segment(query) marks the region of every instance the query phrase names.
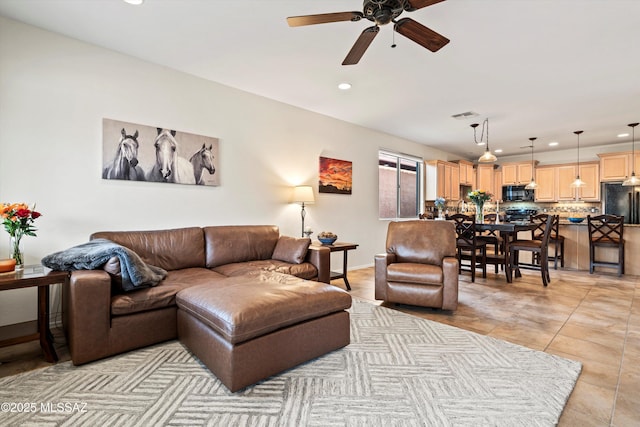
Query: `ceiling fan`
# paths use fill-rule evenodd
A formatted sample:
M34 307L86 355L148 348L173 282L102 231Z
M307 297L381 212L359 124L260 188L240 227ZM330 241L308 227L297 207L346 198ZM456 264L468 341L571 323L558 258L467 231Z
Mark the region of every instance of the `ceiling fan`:
M379 31L379 26L393 22L395 31L433 52L437 51L447 44L450 40L434 31L409 18L395 19L404 11L411 12L446 0L363 0L363 12L354 11L287 17L288 26L293 27L344 21L351 21L355 22L365 18L376 24L363 30L341 65L352 65L357 64Z

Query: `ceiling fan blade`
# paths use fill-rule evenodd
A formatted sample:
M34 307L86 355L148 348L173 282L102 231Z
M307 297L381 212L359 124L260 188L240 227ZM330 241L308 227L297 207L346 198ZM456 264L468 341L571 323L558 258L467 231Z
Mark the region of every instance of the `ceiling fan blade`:
M347 55L342 64L343 65L353 65L357 64L373 40L377 35L379 31L379 26L371 26L373 27L366 28L361 34Z
M300 16L288 17L287 20L289 26L292 27L328 23L344 21L358 21L364 17L363 13L355 11L351 12L342 12L321 14Z
M408 0L407 2L409 7L406 8L407 11L412 11L416 10L439 3L446 0Z
M396 22L394 27L395 31L433 52L437 51L446 45L451 40L415 21L410 18L403 18Z

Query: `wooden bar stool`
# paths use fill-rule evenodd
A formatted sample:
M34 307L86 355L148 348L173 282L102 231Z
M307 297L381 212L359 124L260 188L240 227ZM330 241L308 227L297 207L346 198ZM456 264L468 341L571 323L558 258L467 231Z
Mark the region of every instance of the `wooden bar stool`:
M602 267L617 268L618 276L624 275L624 240L623 236L624 226L624 216L609 215L605 214L593 217L587 216L589 239L590 269L590 274L594 274L594 268L599 266ZM596 247L609 247L618 248L618 253L617 262L613 261L602 261L596 260L595 251Z

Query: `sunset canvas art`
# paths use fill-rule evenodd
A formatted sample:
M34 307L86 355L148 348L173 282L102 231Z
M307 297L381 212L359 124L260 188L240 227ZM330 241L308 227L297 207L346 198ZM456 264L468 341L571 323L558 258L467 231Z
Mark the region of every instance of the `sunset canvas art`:
M353 162L323 157L319 157L319 193L350 194L352 193L352 163Z

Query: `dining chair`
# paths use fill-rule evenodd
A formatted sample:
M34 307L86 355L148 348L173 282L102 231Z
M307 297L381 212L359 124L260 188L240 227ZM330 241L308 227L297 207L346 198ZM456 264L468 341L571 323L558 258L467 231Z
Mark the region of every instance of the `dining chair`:
M493 248L493 259L499 259L500 254L504 255L504 239L502 235L496 230L488 230L478 234L478 239L487 243L487 247L492 246ZM497 218L497 214L491 213L484 216L486 222L495 223ZM502 264L502 268L504 268L504 263L494 262L490 263L495 265L495 273L498 273L498 265Z
M624 246L625 242L623 237L624 225L624 216L620 216L604 214L592 217L588 214L587 219L589 239L590 270L590 274L594 274L594 268L598 266L607 267L616 267L618 272L618 276L624 275ZM617 261L602 261L596 260L596 247L611 247L618 248Z
M486 279L486 249L487 243L479 239L476 233L475 226L475 215L453 214L445 218L454 222L456 234L456 244L457 256L459 264L459 274L463 269L463 260L468 260L470 264L464 264L464 267L468 267L471 274L471 281L475 282L476 269L481 268L482 272L482 277Z
M543 285L546 287L550 281L550 277L548 263L548 254L549 238L555 217L552 215L547 215L546 221L544 222L543 233L540 240L535 239L523 240L517 239L509 243L509 256L512 275L515 268L517 278L521 276L520 270L519 255L520 251L528 251L532 253L532 258L540 260L539 264ZM532 264L527 264L526 267L532 267Z
M554 269L557 269L559 259L563 269L564 267L564 236L559 234L559 216L554 214L554 220L549 237L549 246L554 248L553 256L548 255L548 261L554 260ZM531 221L537 223L538 227L532 231L532 239L541 240L544 232L544 227L548 214L539 214L531 217ZM534 263L538 265L540 261L537 256L534 256Z

